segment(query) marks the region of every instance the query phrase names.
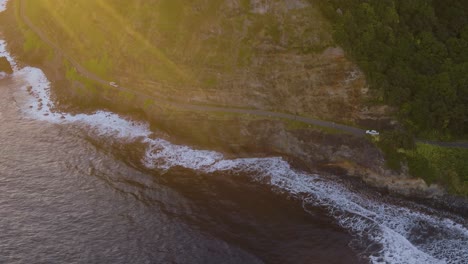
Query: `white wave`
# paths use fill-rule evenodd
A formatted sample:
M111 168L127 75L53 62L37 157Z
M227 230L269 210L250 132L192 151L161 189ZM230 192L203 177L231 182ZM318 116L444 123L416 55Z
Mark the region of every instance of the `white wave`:
M6 7L8 0L0 0L0 12L2 12L6 10Z
M28 114L37 119L47 121L54 121L54 116L51 109L55 107L50 95L50 83L43 72L39 69L31 67L26 67L21 69L14 72L12 76L16 79L22 80L24 84L22 88L25 92L26 90L29 95L26 101L29 107Z
M25 111L29 116L36 119L53 123L82 123L94 131L96 135L101 136L105 135L120 138L133 139L141 137L149 137L151 132L147 123L134 121L125 118L111 112L103 111L98 111L91 114L72 114L60 112L55 110L55 106L50 93L50 83L43 72L39 69L30 67L25 67L14 74L14 76L22 79L26 83L23 88L29 95L27 102L27 107Z
M27 116L39 120L54 123L80 123L85 125L97 135L107 135L119 138L132 139L143 137L148 138L151 134L148 124L143 122L132 121L131 119L122 117L114 113L104 111L100 111L90 114L80 114L74 115L57 111L54 103L52 99L50 90L51 84L42 70L32 67L26 67L19 69L15 60L7 50L6 43L4 40L0 40L0 56L6 57L14 69L13 78L21 81L23 91L26 95L23 105L23 110Z
M172 167L178 166L195 170L200 170L208 167L214 164L223 158L222 154L212 151L194 150L186 146L180 146L174 145L167 141L162 139L147 139L146 142L150 145L148 146L144 160L144 164L149 168L156 169L156 168L166 170Z
M468 257L468 232L466 227L451 220L393 205L367 199L339 184L332 182L321 177L293 170L287 162L280 158L225 159L222 154L214 151L196 150L189 147L176 145L165 140L149 138L152 134L147 123L132 121L110 112L100 111L90 114L80 114L74 115L56 111L50 92L50 83L40 69L29 67L18 69L15 62L15 70L13 77L21 80L25 83L22 89L26 97L23 107L24 112L31 118L58 124L80 124L97 135L113 137L130 140L140 140L148 144L147 150L143 162L149 168L166 170L178 166L207 173L223 172L235 174L239 173L250 175L254 181L269 185L279 191L302 200L303 204L324 207L337 222L355 236L357 241L365 244L368 248L362 254L370 258L373 263L463 263ZM13 58L8 53L4 42L0 40L0 55L4 54L14 62ZM371 245L378 245L377 249Z
M303 200L305 205L312 205L326 208L339 224L356 236L356 241L364 241L370 249L372 244L378 247L362 253L375 263L461 263L468 258L468 230L463 226L449 219L441 218L406 208L365 199L358 194L352 192L342 185L326 180L319 176L304 173L293 170L288 163L281 158L270 158L224 159L222 154L212 151L199 151L183 146L177 146L163 140L154 140L149 146L145 159L145 163L149 168L167 169L176 166L212 173L214 172L239 173L250 175L252 179L263 184L269 184L281 192Z
M25 92L30 85L29 94L31 108L25 108L28 115L37 119L54 123L81 123L99 135L129 139L138 139L148 144L143 162L148 168L166 170L177 166L207 173L222 172L248 174L255 181L272 186L279 191L303 200L305 205L320 206L326 208L339 224L356 236L356 241L364 241L368 245L377 245L381 248L362 252L374 263L459 263L468 258L468 232L466 228L448 219L444 219L403 208L366 199L339 184L328 181L319 176L304 173L293 170L288 163L281 158L225 159L220 152L193 149L189 147L176 145L162 139L152 139L148 124L125 119L113 113L101 111L91 114L82 114L74 115L54 111L54 105L50 97L50 84L43 73L38 69L27 67L14 74L26 81ZM430 234L423 233L430 229Z
M130 139L141 138L145 138L149 137L152 133L146 123L142 122L133 121L120 116L114 113L103 111L98 111L94 113L89 115L85 114L71 115L65 115L64 120L66 122L71 122L73 123L80 122L87 125L91 127L97 128L96 132L101 136L111 136L119 138Z

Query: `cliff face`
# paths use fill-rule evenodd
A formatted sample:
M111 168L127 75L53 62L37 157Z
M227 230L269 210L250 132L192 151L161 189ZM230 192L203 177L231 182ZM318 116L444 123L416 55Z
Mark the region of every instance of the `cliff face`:
M271 109L329 119L339 120L356 118L360 110L360 101L363 97L364 79L358 68L348 61L340 48L334 48L330 33L331 29L328 24L317 11L315 6L307 2L298 0L288 1L251 1L244 10L238 1L225 1L218 9L216 21L203 26L199 34L192 37L196 43L195 47L200 46L206 48L194 49L190 53L208 54L207 61L197 71L202 76L203 94L196 90L191 90L187 93L193 101L212 102L220 104ZM221 42L212 52L210 45L203 44L209 41ZM196 56L188 63L195 65ZM228 47L222 47L223 40L227 42Z
M353 122L364 117L369 111L362 106L362 101L366 99L365 79L360 70L346 58L343 51L333 43L330 26L320 13L314 3L306 0L231 0L219 1L197 0L152 0L138 1L82 0L72 4L57 0L29 0L25 8L28 15L46 34L89 70L103 77L133 89L138 89L150 94L163 93L186 101L238 107L267 109L338 121ZM82 16L83 11L90 15Z
M349 121L379 115L379 111L361 110L361 101L367 98L364 79L359 70L345 58L341 48L334 48L329 35L330 29L312 4L299 1L251 1L230 1L218 2L197 0L191 3L178 0L170 3L183 4L183 15L178 15L177 26L159 21L161 14L153 7L163 5L164 1L137 0L131 1L84 0L68 5L56 0L30 0L31 7L38 8L35 13L27 14L57 43L90 71L125 86L149 94L158 92L190 101L251 107L255 106L329 119ZM402 194L429 197L442 194L441 189L436 186L429 187L420 179L411 179L406 170L399 174L386 170L382 153L366 139L349 135L329 133L313 128L277 120L263 120L247 116L234 116L177 109L149 102L144 98L89 85L85 78L77 79L71 67L65 63L59 52L51 53L35 64L46 72L48 77L55 85L54 94L61 108L78 104L82 107L100 108L104 107L119 113L140 113L156 127L155 131L166 131L172 141L231 153L235 156L254 155L278 155L299 161L302 166L314 171L331 170L340 175L355 175L374 186L383 187ZM7 29L10 48L30 65L30 51L25 50L24 43L37 44L29 32L22 32L13 26L16 19L12 11L6 22L0 24ZM196 14L209 21L197 24L190 30L180 24L196 21L190 16ZM269 32L265 17L282 25L279 33ZM81 20L81 13L71 11L87 8L92 19ZM243 27L222 21L235 17L247 25ZM32 50L47 54L39 43ZM249 35L257 20L259 28ZM302 23L284 22L294 18ZM221 26L232 26L233 31L228 31ZM215 25L221 25L215 30L208 30ZM48 11L52 15L44 16L42 12ZM73 23L79 23L81 27L72 27Z

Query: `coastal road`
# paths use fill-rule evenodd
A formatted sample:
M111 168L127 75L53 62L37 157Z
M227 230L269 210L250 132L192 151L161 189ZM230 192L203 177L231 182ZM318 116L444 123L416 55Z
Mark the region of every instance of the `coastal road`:
M24 0L19 0L20 8L20 14L21 18L26 25L48 45L54 49L59 55L68 60L73 67L83 76L92 80L102 85L107 86L120 91L130 92L143 98L151 99L156 103L162 103L178 109L191 111L212 112L243 114L272 118L278 118L293 121L301 122L305 124L332 129L362 137L366 135L365 130L360 128L312 118L277 112L254 109L247 109L202 105L186 103L181 100L176 100L165 95L155 93L157 96L148 95L137 90L121 86L115 87L111 85L109 80L105 80L90 72L73 58L64 52L57 44L52 41L36 26L30 20L27 16L24 9ZM468 142L440 142L417 140L417 142L446 147L453 147L468 148Z

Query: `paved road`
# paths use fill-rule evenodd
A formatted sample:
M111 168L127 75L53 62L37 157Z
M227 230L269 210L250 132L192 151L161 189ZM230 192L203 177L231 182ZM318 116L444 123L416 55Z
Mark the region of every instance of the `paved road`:
M365 130L351 126L336 123L312 118L298 116L290 114L260 110L210 106L185 103L182 100L178 101L161 94L157 94L158 97L153 96L140 92L136 89L132 89L120 86L118 87L111 86L108 81L103 79L84 68L73 58L62 51L61 47L56 44L52 41L37 27L33 24L27 16L24 9L24 0L20 0L20 15L25 24L39 36L44 42L50 46L59 54L70 62L80 74L102 85L111 87L116 90L129 92L136 95L153 100L156 103L162 103L179 109L206 112L217 112L228 113L247 114L256 116L260 116L272 118L279 118L292 121L298 121L306 124L328 128L329 128L359 136L365 136ZM468 142L438 142L418 140L418 142L445 147L455 147L468 148Z
M416 142L421 143L438 146L442 147L459 148L468 148L468 142L448 142L432 141L417 139Z

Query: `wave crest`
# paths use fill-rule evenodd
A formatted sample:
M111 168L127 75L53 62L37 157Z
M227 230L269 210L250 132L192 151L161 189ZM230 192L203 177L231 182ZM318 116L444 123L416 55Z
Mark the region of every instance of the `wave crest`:
M76 124L84 126L96 135L143 142L148 145L142 163L150 169L167 170L177 166L207 173L223 173L248 175L254 181L271 186L276 190L302 201L306 211L308 206L317 206L325 208L338 224L355 236L355 244L361 248L362 255L374 263L461 263L468 258L468 231L466 227L452 220L421 212L410 208L398 206L383 202L370 200L357 193L351 191L342 185L314 174L310 174L294 170L285 160L279 157L261 158L227 159L219 152L204 150L196 150L187 146L176 145L162 139L154 139L147 123L133 121L110 112L100 111L90 114L80 114L74 115L57 111L50 95L50 83L40 69L29 67L18 69L15 62L14 77L24 81L23 91L25 98L22 108L28 117L57 124ZM0 55L4 52L12 59L6 51L4 42L0 41Z

